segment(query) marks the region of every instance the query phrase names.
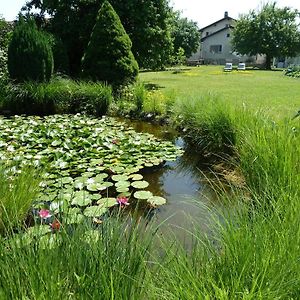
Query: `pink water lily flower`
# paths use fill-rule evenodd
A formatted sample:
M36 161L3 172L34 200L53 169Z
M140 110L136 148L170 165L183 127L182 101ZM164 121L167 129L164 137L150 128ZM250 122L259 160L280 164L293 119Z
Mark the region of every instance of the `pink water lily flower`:
M52 216L49 211L50 210L45 209L41 209L39 212L39 214L40 218L45 219L50 218Z
M125 205L129 205L128 198L126 197L118 197L116 200L119 205L121 206Z

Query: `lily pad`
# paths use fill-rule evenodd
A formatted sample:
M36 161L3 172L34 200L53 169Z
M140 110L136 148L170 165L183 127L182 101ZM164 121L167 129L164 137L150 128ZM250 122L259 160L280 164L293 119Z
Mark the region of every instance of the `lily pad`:
M112 178L113 181L127 181L128 180L128 176L126 175L113 175Z
M119 181L115 183L116 188L122 188L123 187L128 188L130 186L130 182L128 181Z
M143 175L139 174L133 174L129 177L133 180L136 181L142 180L143 179Z
M106 213L107 211L107 207L103 206L90 206L86 208L83 213L86 217L99 217Z
M149 183L148 182L144 180L145 181L135 181L131 183L131 186L137 189L143 189L149 186Z
M166 204L166 199L162 197L156 196L152 196L154 197L150 197L147 201L151 206L158 206Z
M134 197L137 199L144 200L146 200L152 197L154 195L149 191L138 191L134 193Z
M76 192L72 201L72 205L82 206L86 206L90 204L91 204L92 200L90 198L88 193L83 191L79 191L81 192Z
M103 206L109 208L115 206L117 204L116 199L117 198L108 197L110 198L103 198L97 201L97 203L99 206Z

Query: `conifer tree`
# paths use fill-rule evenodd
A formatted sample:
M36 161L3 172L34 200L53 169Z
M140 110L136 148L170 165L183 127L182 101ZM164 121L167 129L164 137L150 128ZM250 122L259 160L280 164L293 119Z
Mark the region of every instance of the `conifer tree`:
M117 14L109 2L105 1L99 11L95 26L93 28L88 46L82 60L82 67L83 75L94 80L104 81L110 84L117 85L121 85L135 80L138 73L138 65L131 50L132 45L131 41L124 28Z
M10 77L18 82L21 82L29 80L38 81L48 81L51 77L53 69L53 57L51 47L45 34L39 32L33 19L25 21L21 15L19 21L15 28L8 49L8 69Z

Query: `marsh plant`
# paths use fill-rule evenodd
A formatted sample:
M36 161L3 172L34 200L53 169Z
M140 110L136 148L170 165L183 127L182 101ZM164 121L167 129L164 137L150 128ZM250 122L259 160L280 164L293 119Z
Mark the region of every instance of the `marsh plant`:
M32 169L26 167L22 169L17 173L14 174L10 168L2 165L0 169L0 233L8 233L15 229L23 226L33 203L36 199L38 195L40 187L39 186L40 180L37 172Z

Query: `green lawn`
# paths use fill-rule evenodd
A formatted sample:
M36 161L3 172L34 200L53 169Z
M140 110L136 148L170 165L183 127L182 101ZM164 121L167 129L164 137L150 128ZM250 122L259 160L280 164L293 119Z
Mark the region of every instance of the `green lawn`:
M156 86L164 93L173 92L180 97L188 98L191 97L198 97L204 94L210 93L235 105L245 105L256 110L260 108L275 115L280 115L281 117L293 115L300 107L300 79L296 79L284 76L282 71L268 71L254 70L223 72L223 66L202 66L198 67L185 67L183 72L175 74L172 70L160 72L145 72L140 74L140 79L147 84Z

